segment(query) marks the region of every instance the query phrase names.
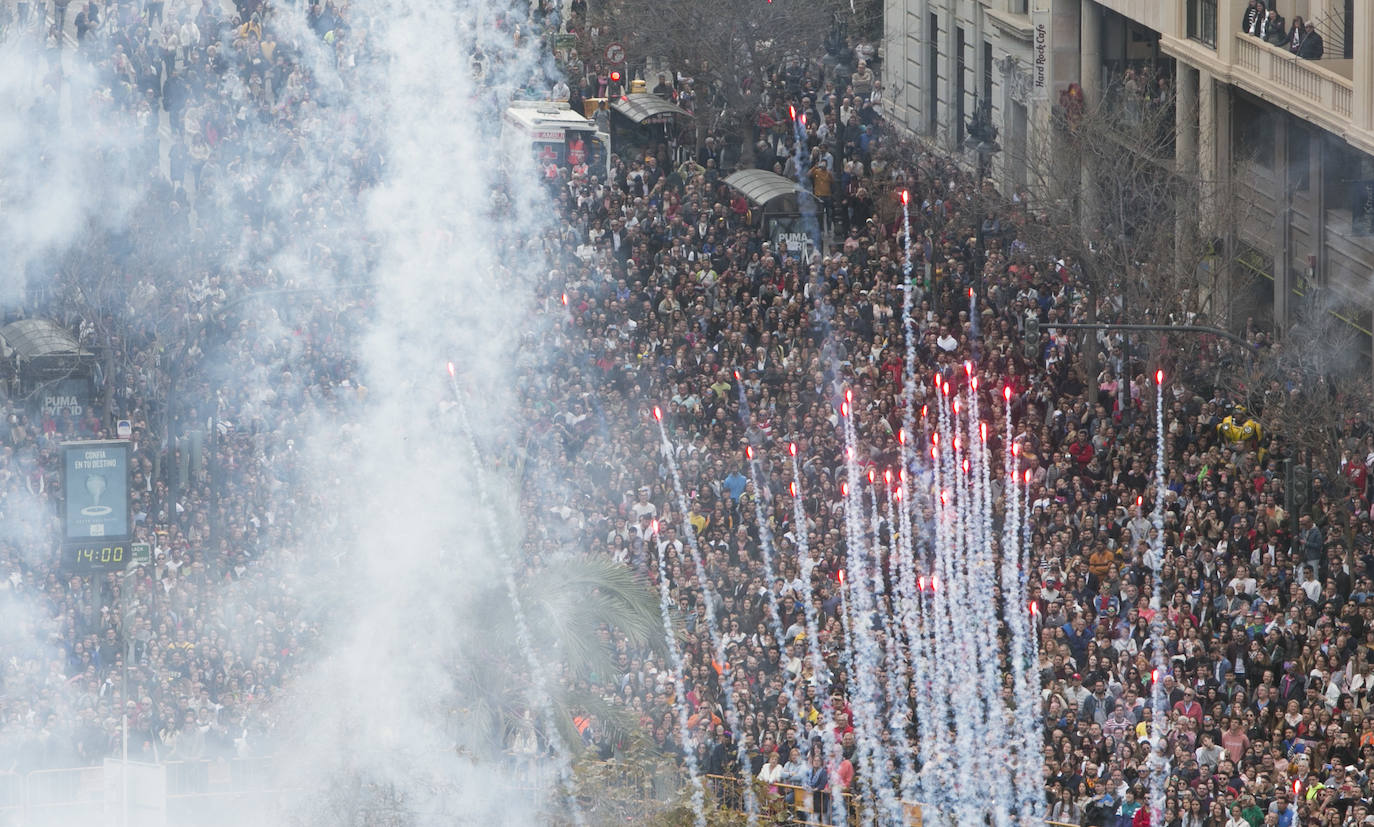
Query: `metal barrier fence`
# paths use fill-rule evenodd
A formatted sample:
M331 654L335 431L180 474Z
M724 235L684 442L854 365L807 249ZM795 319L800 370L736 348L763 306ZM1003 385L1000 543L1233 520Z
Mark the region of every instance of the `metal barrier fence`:
M110 776L102 766L37 770L24 773L0 773L0 827L19 825L30 827L63 826L107 823L110 808L119 804L121 794L119 773ZM168 762L162 765L166 772L166 807L169 823L179 823L195 811L198 823L206 822L204 816L222 812L225 825L243 823L232 816L241 816L245 804L279 801L285 791L276 788L271 758Z
M829 794L794 785L753 782L756 790L762 823L783 823L805 827L856 827L872 821L866 820L860 799L854 793L843 793L841 810L844 822L836 823ZM743 812L743 779L735 776L708 775L703 777L718 806L732 811ZM902 827L924 827L924 806L918 803L902 802L903 818ZM1047 827L1080 827L1075 824L1049 820L1042 822Z
M209 761L180 761L163 764L166 774L165 796L167 824L181 824L193 819L197 825L238 827L247 811L284 804L296 791L281 789L271 757ZM109 808L119 801L119 775L108 776L105 766L31 771L25 774L0 773L0 827L51 827L111 823ZM765 784L753 780L764 823L786 823L803 827L858 827L865 821L861 799L852 793L841 794L842 821L835 822L830 793L787 784ZM638 801L646 817L658 802L669 800L681 787L683 781L678 775L612 762L593 762L599 783L630 792L629 801ZM716 806L741 813L744 808L744 780L736 776L710 775L702 777ZM923 827L922 805L904 802L904 827ZM1078 827L1070 823L1045 820L1046 827ZM532 777L530 782L550 781ZM595 808L593 800L583 802Z
M795 785L755 782L755 787L763 823L785 823L810 827L836 827L840 824L850 827L858 827L862 822L862 813L856 795L842 792L839 810L843 821L835 822L832 794ZM743 811L743 780L738 777L707 774L704 778L719 807L736 811ZM915 821L908 817L906 827L921 827L919 807L915 807Z

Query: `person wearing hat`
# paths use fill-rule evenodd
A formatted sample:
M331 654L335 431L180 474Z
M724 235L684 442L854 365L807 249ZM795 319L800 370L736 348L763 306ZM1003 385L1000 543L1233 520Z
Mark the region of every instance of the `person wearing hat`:
M1076 712L1081 709L1091 693L1082 684L1082 673L1072 673L1069 677L1069 682L1064 691L1065 698L1069 704L1069 708Z
M1201 705L1196 701L1194 689L1190 686L1183 688L1183 698L1173 705L1173 710L1183 715L1191 717L1200 726L1202 722L1203 712Z
M1262 429L1258 422L1249 416L1246 408L1242 405L1236 405L1231 414L1224 418L1216 428L1223 439L1235 449L1242 446L1257 449L1262 438Z

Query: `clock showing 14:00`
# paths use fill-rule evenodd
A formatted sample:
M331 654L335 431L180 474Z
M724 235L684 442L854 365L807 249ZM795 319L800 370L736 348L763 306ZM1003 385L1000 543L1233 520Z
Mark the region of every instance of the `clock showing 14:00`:
M129 550L127 542L98 542L71 543L64 546L62 553L64 570L77 574L121 570L125 568L129 560Z

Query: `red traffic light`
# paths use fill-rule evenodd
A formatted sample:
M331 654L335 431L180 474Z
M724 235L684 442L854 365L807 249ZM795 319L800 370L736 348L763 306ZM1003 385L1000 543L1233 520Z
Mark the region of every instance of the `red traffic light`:
M612 71L610 75L610 80L615 83L619 83L621 80L621 73L618 71Z

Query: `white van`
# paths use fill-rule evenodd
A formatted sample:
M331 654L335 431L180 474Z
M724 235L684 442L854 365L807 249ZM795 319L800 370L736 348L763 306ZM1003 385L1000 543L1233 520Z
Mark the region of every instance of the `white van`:
M537 167L543 169L551 164L559 168L570 168L585 165L603 177L609 174L609 136L597 131L596 122L570 109L565 101L513 101L504 112L502 122L502 143L509 158L533 157Z

